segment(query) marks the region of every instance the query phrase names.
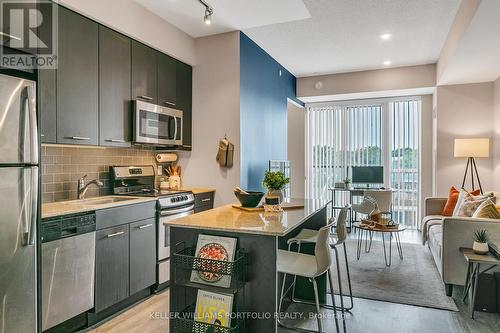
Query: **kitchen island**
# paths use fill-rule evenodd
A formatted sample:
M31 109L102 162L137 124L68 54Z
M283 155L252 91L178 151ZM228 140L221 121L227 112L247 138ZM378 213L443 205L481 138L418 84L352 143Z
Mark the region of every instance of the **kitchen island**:
M196 247L199 234L237 238L237 248L247 254L248 262L246 277L246 283L237 291L227 291L227 293L237 293L234 309L246 317L245 323L247 332L277 332L276 314L278 309L279 291L281 290L282 276L277 273L276 267L277 249L288 249L287 240L296 235L304 228L317 230L327 224L326 201L295 199L293 203L303 203L304 207L286 210L280 213L267 213L263 211L248 212L235 208L230 205L219 207L211 210L165 222L170 228L170 242L174 258L171 262L172 282L170 293L170 313L175 316L196 304L197 287L210 290L210 286L176 282L176 275L180 271L175 266L175 253L180 253L183 249ZM297 289L296 295L312 296L312 291L307 281L303 281ZM326 283L320 283L320 298L325 299L326 291ZM303 246L301 252L313 254L314 246L309 244L309 246ZM174 331L175 320L171 320L171 331ZM218 288L217 292L225 293L222 288ZM287 279L287 284L292 281Z

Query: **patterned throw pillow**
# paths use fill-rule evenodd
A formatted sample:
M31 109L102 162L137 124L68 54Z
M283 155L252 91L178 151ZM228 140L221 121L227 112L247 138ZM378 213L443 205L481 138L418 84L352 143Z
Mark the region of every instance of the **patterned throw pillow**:
M478 208L484 201L489 200L489 197L474 197L469 195L468 197L464 198L459 208L458 215L456 216L465 217L472 217L475 212Z
M452 216L459 216L459 210L461 205L464 200L465 199L469 197L474 196L480 195L480 190L477 190L470 192L462 188L459 193L459 194L455 207L453 211Z
M494 203L492 199L488 199L484 201L481 204L474 213L472 217L477 218L499 219L500 219L500 213L496 208Z

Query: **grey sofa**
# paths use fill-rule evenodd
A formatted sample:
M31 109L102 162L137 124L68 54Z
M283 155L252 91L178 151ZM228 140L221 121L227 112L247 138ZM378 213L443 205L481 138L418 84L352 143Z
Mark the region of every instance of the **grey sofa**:
M466 277L467 264L459 249L462 247L472 247L474 231L478 229L486 229L491 237L496 239L500 239L500 221L498 220L458 217L443 217L441 213L448 198L427 198L425 201L425 215L422 220L422 228L423 244L427 244L433 257L437 267L441 275L446 288L446 295L451 296L454 285L464 285Z

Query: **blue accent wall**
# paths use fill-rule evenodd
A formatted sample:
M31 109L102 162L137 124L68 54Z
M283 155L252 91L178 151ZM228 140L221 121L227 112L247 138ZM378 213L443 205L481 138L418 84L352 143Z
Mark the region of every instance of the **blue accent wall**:
M244 33L240 33L240 126L241 162L240 185L243 189L254 190L263 190L262 183L264 173L268 168L268 161L272 159L287 159L287 98L302 104L296 97L296 77L287 70L248 37Z

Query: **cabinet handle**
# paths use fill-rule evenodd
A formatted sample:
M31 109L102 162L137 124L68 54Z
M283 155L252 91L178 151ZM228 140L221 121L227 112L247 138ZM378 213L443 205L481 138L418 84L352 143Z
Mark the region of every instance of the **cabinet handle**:
M43 137L46 135L42 134L39 136Z
M210 198L206 198L201 200L203 202L207 202L212 200Z
M164 104L171 106L176 106L176 103L165 101Z
M121 232L118 232L110 234L107 235L107 238L111 238L117 236L123 235L124 233L124 231L119 231Z
M154 224L145 224L147 225L142 225L137 228L139 229L144 229L152 226Z
M137 97L143 99L150 101L154 99L153 98L149 96L145 95L141 95Z
M120 139L108 139L105 141L109 142L118 143L126 143L126 140Z
M90 138L86 137L77 136L74 136L70 137L70 139L83 141L90 140Z

